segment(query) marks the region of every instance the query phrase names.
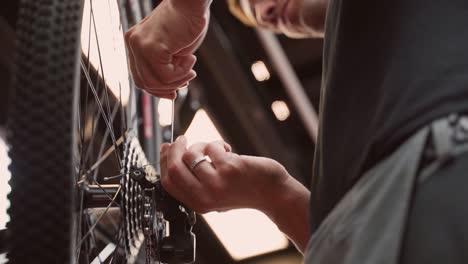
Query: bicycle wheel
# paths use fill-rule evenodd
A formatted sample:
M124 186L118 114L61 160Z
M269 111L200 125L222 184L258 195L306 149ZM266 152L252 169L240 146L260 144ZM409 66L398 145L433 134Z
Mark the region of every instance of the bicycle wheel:
M152 249L143 254L141 248L146 245L156 248L160 239L151 244L144 240L148 237L144 229L150 227L152 232L162 236L165 232L163 215L155 213L154 197L157 190L158 175L146 159L138 140L138 101L130 80L127 67L123 33L128 27L126 1L106 0L52 0L46 1L24 0L21 4L18 21L15 94L8 121L12 179L10 183L12 190L9 196L11 204L9 211L11 218L8 228L10 235L10 246L8 257L11 263L134 263L149 257L154 260L156 250ZM146 189L133 178L134 174L153 185ZM150 222L143 222L143 216L151 213ZM134 2L128 10L135 9Z

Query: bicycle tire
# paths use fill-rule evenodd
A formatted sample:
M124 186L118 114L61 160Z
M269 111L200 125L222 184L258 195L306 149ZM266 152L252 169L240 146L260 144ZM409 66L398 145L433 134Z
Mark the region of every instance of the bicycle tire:
M8 128L11 160L10 170L13 176L10 182L12 190L8 197L11 204L8 211L11 218L8 227L10 233L8 258L11 263L71 263L73 240L71 234L74 229L75 222L73 217L74 191L73 181L70 176L73 172L72 162L73 158L73 136L74 122L70 122L73 118L77 103L75 94L78 86L78 53L81 7L80 1L65 0L53 1L21 1L17 26L17 53L15 82L13 92L16 99L9 114Z
M11 147L9 154L12 161L10 167L12 177L10 181L11 191L9 198L11 204L8 211L11 219L8 225L10 237L8 256L9 263L76 263L76 257L77 207L76 166L74 159L77 152L77 122L80 86L80 37L84 0L51 0L45 1L21 0L17 26L17 53L13 102L10 109L8 123L8 141Z

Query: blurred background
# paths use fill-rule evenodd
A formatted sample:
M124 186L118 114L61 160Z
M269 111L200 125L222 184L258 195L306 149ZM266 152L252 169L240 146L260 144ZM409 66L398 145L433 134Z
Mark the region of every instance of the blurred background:
M245 26L230 14L225 0L214 0L210 28L205 41L197 53L198 61L195 69L198 74L197 79L191 83L189 89L180 90L175 119L176 134L186 134L190 145L196 142L223 139L231 144L236 153L270 157L282 163L294 177L308 187L310 183L317 123L320 88L322 39L291 39ZM288 264L301 263L302 257L288 240L266 216L254 210L242 209L221 213L211 213L201 216L194 230L197 235L197 263L279 263ZM9 174L8 165L7 145L3 139L5 134L4 127L8 102L8 90L14 51L14 31L17 6L14 0L1 6L0 21L0 33L2 37L0 44L0 78L1 82L0 107L0 229L4 229L8 219L6 212ZM166 141L170 138L171 110L171 101L158 100L157 107L163 137Z

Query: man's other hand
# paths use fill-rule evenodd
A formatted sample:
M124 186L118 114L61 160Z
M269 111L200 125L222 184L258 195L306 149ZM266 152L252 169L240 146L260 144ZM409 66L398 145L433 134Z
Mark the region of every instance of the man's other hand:
M207 29L209 17L209 13L208 9L189 9L185 6L181 6L172 0L164 0L152 13L136 25L131 28L125 35L125 40L127 45L130 67L136 86L155 96L163 98L172 99L176 97L176 90L187 85L189 81L196 77L193 67L197 59L193 54L203 40Z

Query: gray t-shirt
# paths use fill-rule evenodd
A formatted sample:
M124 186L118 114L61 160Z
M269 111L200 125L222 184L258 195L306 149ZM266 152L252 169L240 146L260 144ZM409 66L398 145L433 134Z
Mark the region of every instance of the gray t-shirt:
M320 224L344 195L362 175L367 170L392 151L403 141L425 124L438 117L444 116L449 113L468 110L468 0L404 0L386 1L364 0L330 0L327 17L324 48L323 81L321 104L321 127L314 165L314 172L311 189L311 229L313 233Z

